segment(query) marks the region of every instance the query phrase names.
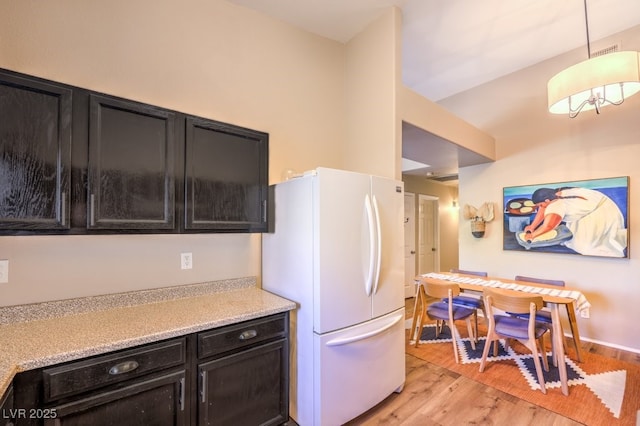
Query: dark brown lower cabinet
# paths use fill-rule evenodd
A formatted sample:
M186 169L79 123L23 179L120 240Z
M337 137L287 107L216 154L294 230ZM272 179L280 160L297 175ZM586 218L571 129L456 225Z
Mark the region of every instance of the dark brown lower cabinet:
M199 364L198 368L200 379L200 401L198 409L198 425L266 425L278 425L288 421L288 386L283 369L288 367L285 359L288 355L286 340L281 340L207 362Z
M185 408L185 371L181 370L172 373L137 381L131 385L83 398L67 403L50 407L50 418L43 420L46 426L73 426L144 425L170 426L175 425L188 425L188 412Z
M289 313L285 312L197 333L18 374L14 379L12 387L3 395L0 426L16 425L73 426L130 426L240 425L244 426L285 424L288 420L289 352Z

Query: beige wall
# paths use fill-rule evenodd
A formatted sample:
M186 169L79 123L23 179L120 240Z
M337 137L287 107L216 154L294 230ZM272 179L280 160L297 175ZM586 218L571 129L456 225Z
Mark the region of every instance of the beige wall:
M485 239L476 239L463 230L465 223L460 223L460 264L462 268L487 270L493 276L512 277L517 274L562 279L570 286L582 290L593 306L590 319L579 318L579 329L586 338L640 351L640 329L629 325L640 323L640 310L636 307L640 296L640 225L637 221L640 204L638 193L640 146L640 95L630 98L621 106L606 106L598 116L593 111L582 113L575 119L546 113L546 83L549 78L564 68L585 58L585 49L579 49L566 55L554 58L443 101L442 105L462 117L471 113L478 118L474 124L496 137L497 162L490 164L465 168L460 171L460 202L475 205L488 200L502 205L502 187L507 186L622 176L630 176L630 259L618 259L556 254L506 251L502 249L502 215L488 225ZM640 25L631 30L596 43L596 47L621 40L624 50L640 50ZM478 99L492 99L489 105Z
M245 8L220 0L191 0L179 3L169 0L131 2L119 0L103 3L75 0L0 2L0 67L267 132L270 136L270 183L279 182L287 169L299 172L321 166L343 168L400 179L401 123L406 113L417 127L435 125L440 136L475 143L478 132L433 104L408 95L400 80L401 48L401 14L393 7L346 45L315 36ZM190 283L260 274L260 235L179 235L0 237L0 257L10 260L10 283L0 287L0 305L7 305ZM193 252L194 270L179 271L179 252ZM478 136L484 142L475 149L488 149L486 135Z
M284 169L305 170L320 166L344 168L350 165L345 159L345 83L346 47L221 0L166 0L89 2L82 0L27 0L0 2L0 67L268 132L270 136L270 181L280 181ZM0 259L10 260L9 284L0 284L0 305L6 305L191 283L235 277L260 275L260 235L237 234L233 235L192 235L0 237ZM179 252L193 252L194 268L188 272L179 270Z
M453 201L458 199L458 188L454 186L450 186L417 176L407 175L403 175L402 179L405 184L405 191L416 194L429 195L438 199L438 225L440 248L439 256L440 260L439 271L449 271L450 269L458 267L458 241L459 209L452 206ZM416 229L416 248L418 239L418 229ZM416 200L416 218L419 217L417 213L418 204Z
M279 181L283 168L292 167L302 170L322 165L341 165L344 149L344 83L345 49L343 45L307 33L242 7L220 0L192 0L177 2L173 0L88 2L79 0L54 0L45 2L29 0L22 2L2 1L0 12L1 67L247 127L269 132L271 139L271 178Z
M392 8L347 44L347 76L346 93L348 109L347 114L347 142L345 146L345 159L350 165L351 170L397 179L401 178L400 160L401 156L401 124L396 118L396 105L397 91L401 84L401 16L398 9Z

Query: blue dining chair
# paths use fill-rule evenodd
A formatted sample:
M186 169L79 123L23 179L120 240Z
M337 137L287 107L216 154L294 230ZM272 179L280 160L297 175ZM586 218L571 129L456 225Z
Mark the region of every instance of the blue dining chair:
M551 285L561 287L565 287L565 281L561 280L536 278L532 277L518 275L513 278L517 281L519 281ZM581 362L580 352L578 348L578 344L574 337L575 335L574 327L576 327L575 315L571 310L570 305L566 305L567 313L571 330L573 344L579 362ZM549 309L545 308L536 313L536 321L551 325L552 321L551 313ZM528 314L521 314L517 317L527 318ZM567 340L563 336L563 341ZM566 348L566 341L565 346Z
M478 315L477 311L480 310L483 312L483 317L486 317L486 313L483 302L481 297L468 296L463 293L453 298L452 302L454 305L472 309L475 311L474 317L475 325L475 337L477 342L478 334ZM487 272L481 271L474 271L458 269L450 269L450 273L455 273L468 275L472 275L480 277L486 277L488 276Z
M490 288L486 288L483 293L485 306L488 313L488 328L487 335L479 369L480 372L484 372L487 358L492 343L494 343L494 356L497 356L498 344L498 339L505 339L507 349L512 338L518 340L532 352L538 379L542 393L546 394L545 382L539 358L542 357L542 365L545 371L550 371L544 345L544 335L551 329L547 324L535 321L535 316L543 307L543 300L541 296L534 296L523 293L522 295L506 290ZM526 319L504 313L507 312L518 314L529 314Z
M461 293L458 284L449 282L438 282L427 278L422 280L418 290L423 301L426 301L429 296L433 298L445 298L446 301L440 300L430 304L422 303L422 310L419 314L419 321L417 333L415 341L415 346L417 347L424 327L424 323L427 318L431 320L436 320L436 333L438 333L443 323L447 323L451 331L452 341L455 359L456 363L459 363L459 357L457 349L457 337L459 333L454 322L460 320L466 320L468 332L472 347L475 351L476 345L475 344L476 340L470 320L470 317L475 314L475 310L455 305L452 303L452 299Z

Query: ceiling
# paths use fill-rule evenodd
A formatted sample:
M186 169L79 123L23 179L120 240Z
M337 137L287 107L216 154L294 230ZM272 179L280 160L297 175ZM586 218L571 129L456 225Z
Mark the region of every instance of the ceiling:
M583 46L587 57L584 0L293 0L228 0L233 3L253 9L311 32L343 43L347 42L392 6L398 6L402 12L402 69L404 85L435 102L550 58ZM435 177L445 178L456 174L459 167L487 162L486 158L405 123L403 127L403 157L417 161L428 158L429 168L421 168L408 173L421 174L431 171ZM589 36L592 42L640 24L640 0L587 0Z

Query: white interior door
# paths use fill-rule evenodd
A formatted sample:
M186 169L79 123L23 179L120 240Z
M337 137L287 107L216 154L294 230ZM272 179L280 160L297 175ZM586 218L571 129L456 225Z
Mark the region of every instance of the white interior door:
M419 196L418 245L418 273L423 274L439 271L439 249L438 226L438 198L421 195Z
M415 193L405 193L404 200L404 234L405 238L404 249L405 271L404 278L404 292L405 298L409 298L415 296L415 288L414 279L416 275L416 247L415 243L416 231L415 208Z

